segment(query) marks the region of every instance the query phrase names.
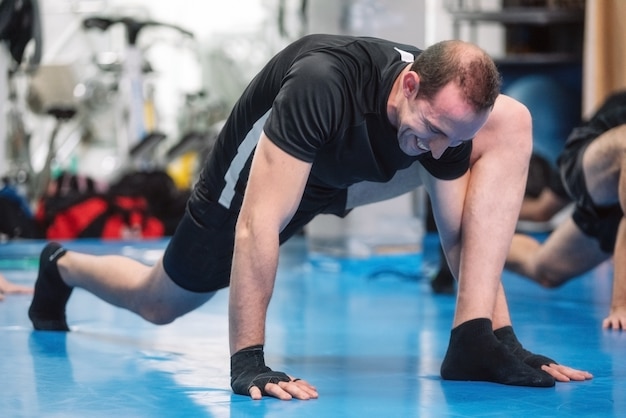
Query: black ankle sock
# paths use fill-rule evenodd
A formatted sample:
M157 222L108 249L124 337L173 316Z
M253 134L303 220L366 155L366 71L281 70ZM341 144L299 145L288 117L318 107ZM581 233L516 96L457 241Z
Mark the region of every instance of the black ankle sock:
M441 367L441 375L443 379L450 380L479 381L487 381L509 385L521 386L544 387L554 386L555 382L553 378L545 372L537 370L529 366L519 359L502 343L497 339L492 329L492 321L486 318L478 318L461 324L452 330L448 349Z
M512 326L505 326L494 331L496 338L501 342L508 347L511 352L518 358L531 367L541 370L541 365L558 364L556 361L542 355L532 353L524 348L517 338L513 330Z
M57 260L65 254L66 250L59 244L54 242L46 245L42 251L40 257L40 262L38 276L35 286L35 290L31 304L28 313L35 329L40 330L69 331L66 321L65 310L66 304L73 289L66 285L61 278L57 265Z

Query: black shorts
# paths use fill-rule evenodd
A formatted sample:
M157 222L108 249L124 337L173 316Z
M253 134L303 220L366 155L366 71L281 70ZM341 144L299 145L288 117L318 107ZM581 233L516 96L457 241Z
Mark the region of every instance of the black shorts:
M185 213L165 251L163 259L164 270L177 285L187 290L195 292L208 292L227 287L230 281L230 273L234 248L234 236L237 214L208 199L203 186L200 181L190 196Z
M179 286L187 290L200 293L218 290L229 286L235 239L235 229L238 213L228 209L210 199L206 188L200 180L194 188L188 201L185 213L166 249L163 258L163 267L168 276ZM318 214L327 209L328 204L322 204L308 211L298 210L287 226L280 234L279 239L281 244L303 228L306 224Z
M572 217L574 222L581 230L585 234L597 240L602 251L612 255L616 242L617 230L623 214L619 204L607 206L596 206L589 195L586 185L582 161L584 152L591 141L580 141L567 144L559 159L559 165L563 184L570 197L575 203L575 209Z

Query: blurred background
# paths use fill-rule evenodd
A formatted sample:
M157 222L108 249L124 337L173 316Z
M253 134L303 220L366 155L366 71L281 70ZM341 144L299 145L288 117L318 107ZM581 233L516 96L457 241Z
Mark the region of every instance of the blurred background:
M170 235L184 207L184 200L197 175L199 166L229 110L247 84L265 62L288 43L310 32L376 36L424 47L443 39L458 38L477 43L495 58L504 78L503 91L525 103L533 113L535 150L553 164L569 131L613 90L624 87L623 63L614 51L620 51L625 38L623 22L617 22L626 1L569 0L239 0L235 2L178 0L0 0L0 173L2 177L0 239L101 237L110 238L141 238ZM426 198L413 194L365 211L379 218L399 215L420 216L428 229ZM117 216L118 224L93 227L94 217ZM373 219L365 215L353 223L366 224Z

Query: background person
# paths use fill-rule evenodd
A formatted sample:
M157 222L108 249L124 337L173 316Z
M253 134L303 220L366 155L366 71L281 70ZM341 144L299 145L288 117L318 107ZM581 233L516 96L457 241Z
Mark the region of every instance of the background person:
M626 221L623 214L626 203L626 92L619 92L609 97L594 115L583 125L573 130L559 159L561 178L570 197L575 203L575 211L542 243L529 236L516 234L505 264L507 268L546 287L556 287L590 270L612 257L614 262L614 282L610 312L603 322L603 327L611 329L626 329Z

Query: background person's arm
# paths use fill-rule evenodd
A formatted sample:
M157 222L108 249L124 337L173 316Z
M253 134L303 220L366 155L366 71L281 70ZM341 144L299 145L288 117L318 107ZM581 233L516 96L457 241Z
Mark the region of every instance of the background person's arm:
M613 289L610 312L608 316L603 321L602 325L604 329L626 330L626 217L622 217L618 230L618 234L614 251L613 261L614 263Z
M29 286L24 286L13 283L8 280L0 273L0 300L3 300L5 294L33 294L33 288Z

